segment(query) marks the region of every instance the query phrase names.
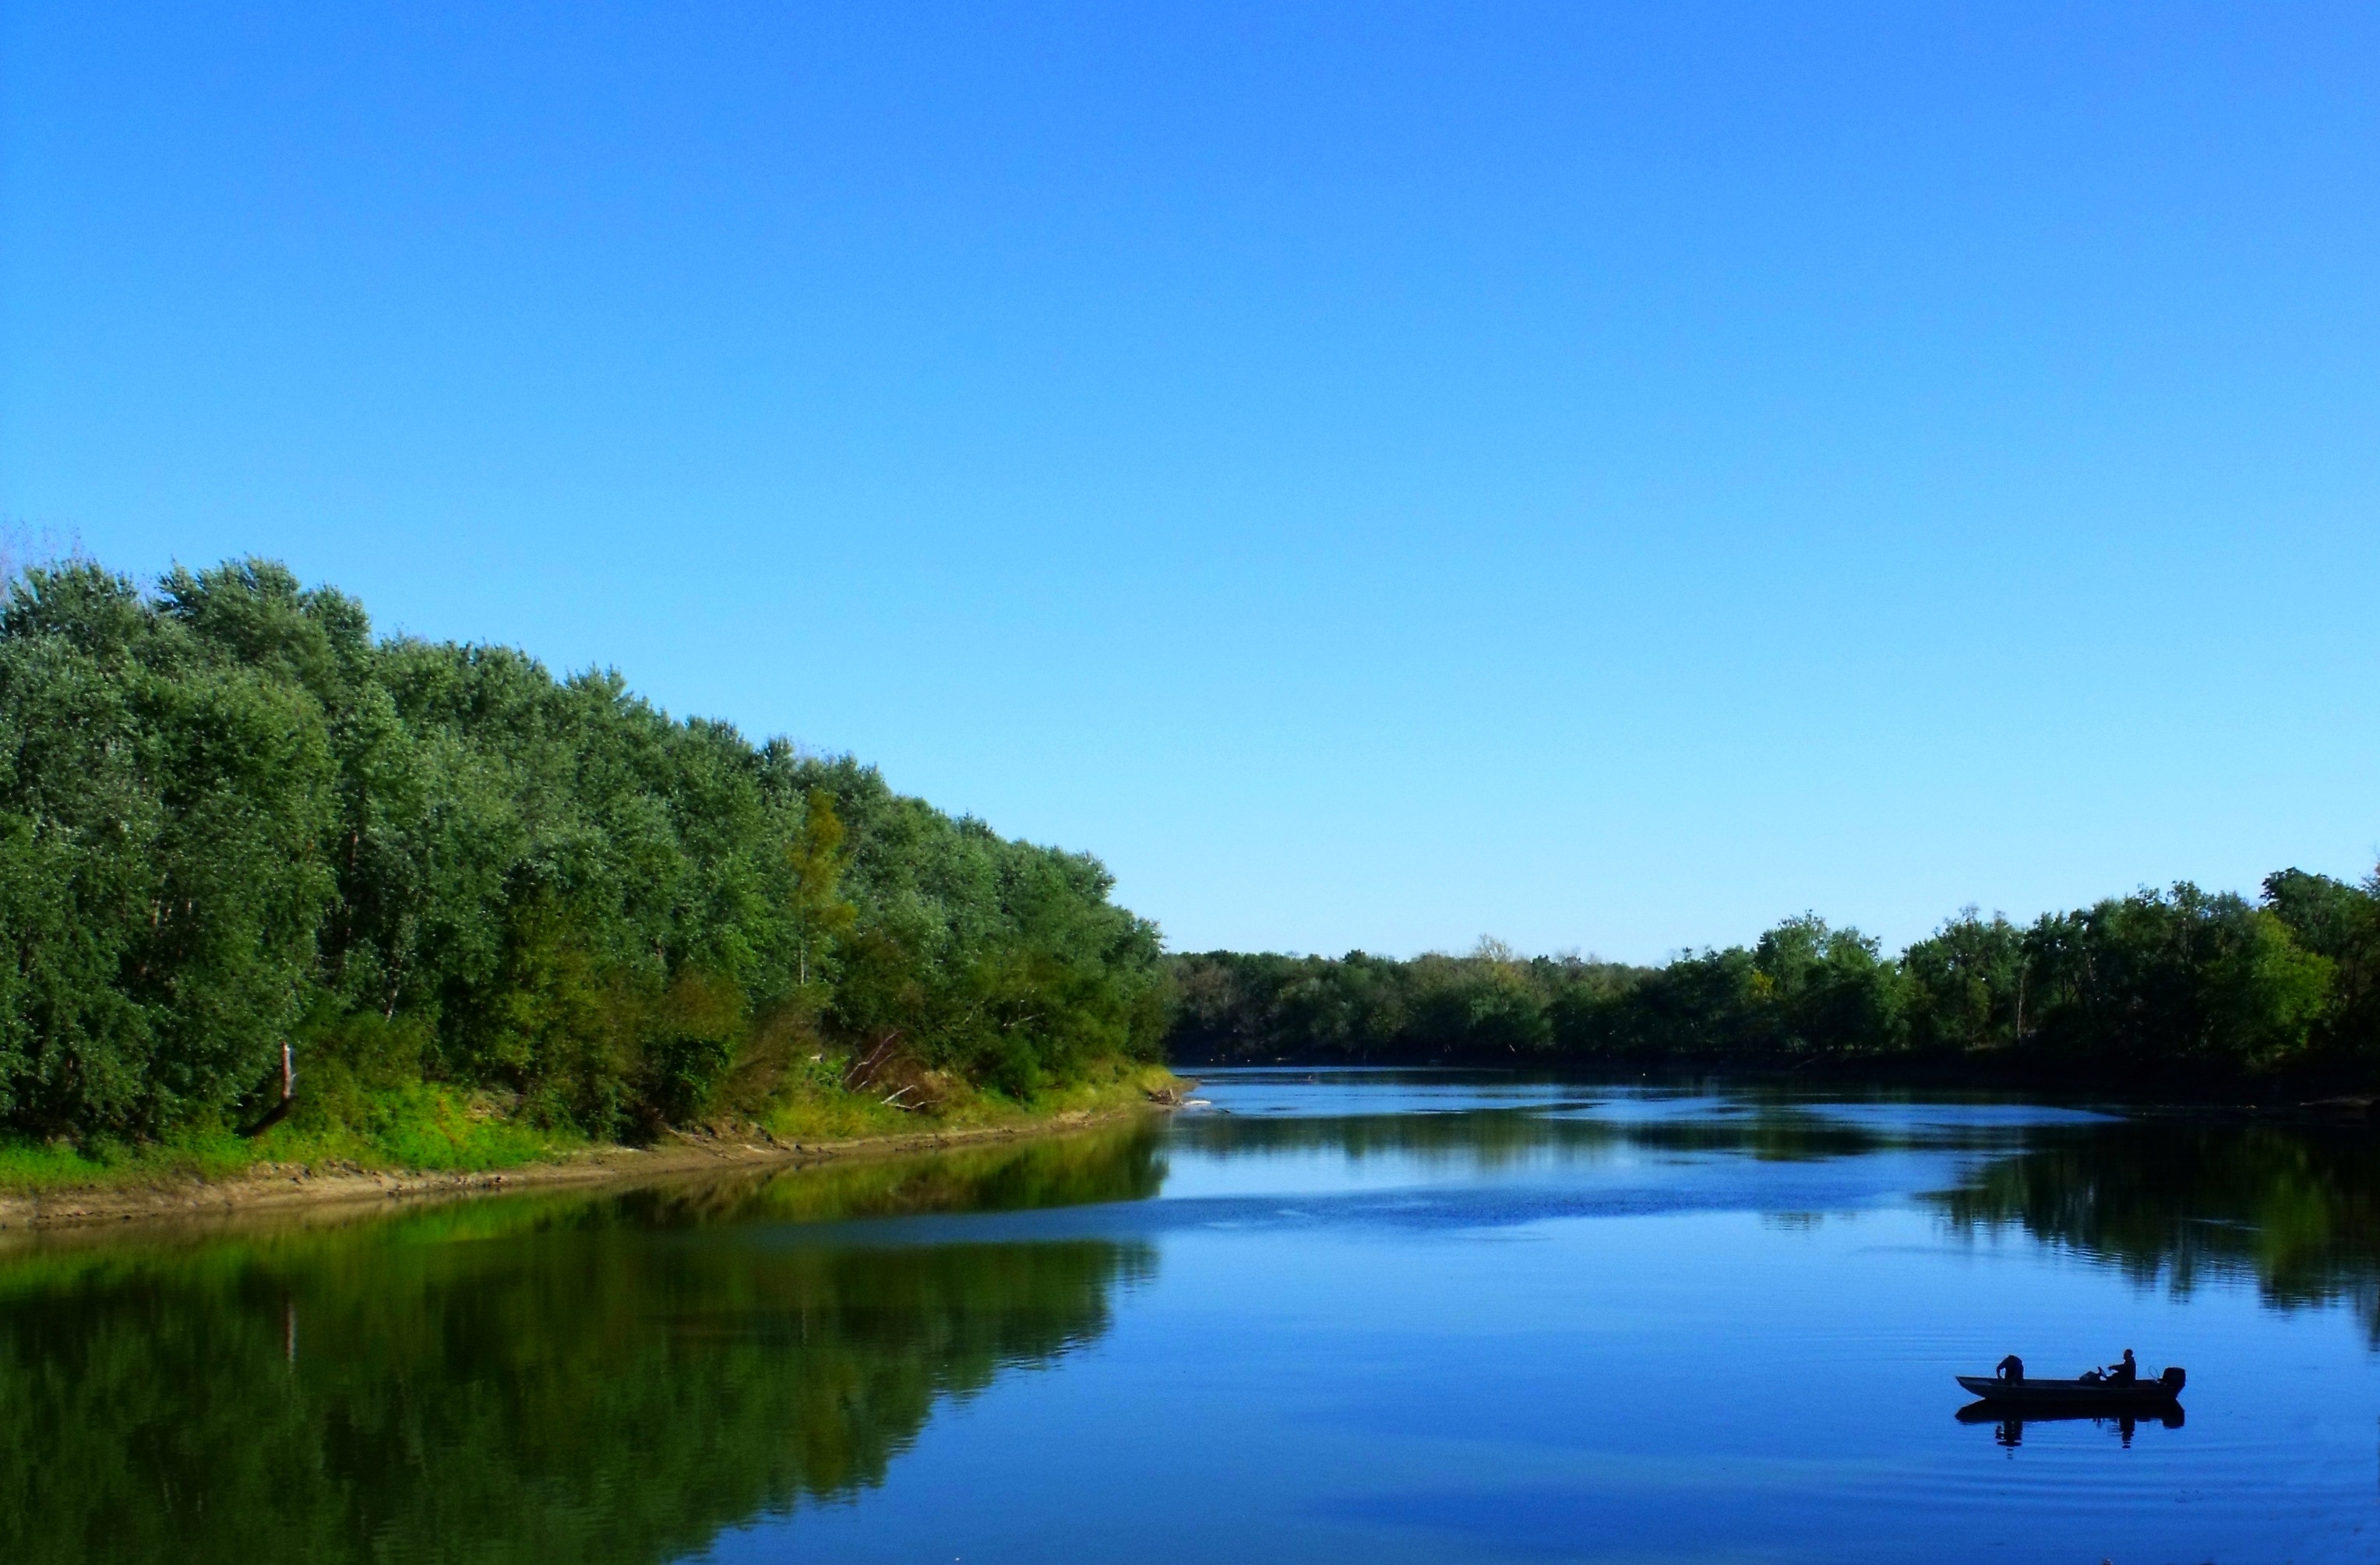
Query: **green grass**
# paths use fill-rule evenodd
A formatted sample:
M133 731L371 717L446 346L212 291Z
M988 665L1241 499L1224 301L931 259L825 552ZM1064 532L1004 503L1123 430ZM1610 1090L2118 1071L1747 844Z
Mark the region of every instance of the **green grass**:
M236 1177L261 1163L301 1165L314 1169L462 1171L505 1169L565 1154L587 1146L586 1138L534 1126L504 1114L483 1100L440 1086L412 1083L342 1107L348 1113L303 1112L257 1136L246 1139L228 1128L188 1128L153 1142L95 1141L80 1145L0 1138L0 1189L23 1192Z
M881 1102L874 1094L845 1092L831 1081L798 1078L786 1085L767 1110L753 1119L780 1141L805 1143L1025 1126L1066 1113L1110 1111L1147 1100L1149 1091L1178 1082L1163 1066L1134 1062L1099 1062L1081 1080L1044 1090L1025 1102L962 1083L950 1085L942 1101L930 1112L906 1111Z
M261 1164L295 1165L323 1171L487 1171L516 1168L590 1149L596 1145L581 1134L532 1124L490 1096L416 1081L368 1090L334 1078L311 1097L304 1092L289 1120L251 1139L225 1128L187 1129L156 1142L48 1143L0 1137L0 1194L238 1178ZM844 1092L831 1076L793 1080L752 1122L783 1142L815 1143L979 1130L1023 1129L1066 1113L1113 1111L1145 1100L1148 1092L1176 1081L1162 1066L1120 1062L1097 1067L1087 1078L1018 1102L989 1090L957 1085L933 1112L905 1112L867 1093Z

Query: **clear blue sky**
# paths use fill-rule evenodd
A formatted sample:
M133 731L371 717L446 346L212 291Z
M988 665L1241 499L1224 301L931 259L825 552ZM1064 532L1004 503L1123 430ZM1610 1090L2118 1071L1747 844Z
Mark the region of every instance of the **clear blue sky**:
M1443 5L121 6L81 1L0 12L0 513L136 573L257 552L361 595L383 629L519 644L563 670L610 662L662 704L879 762L894 784L1023 836L1097 851L1175 945L1410 952L1477 937L1633 958L1740 938L1806 907L1902 941L1967 902L2022 916L2177 877L2240 890L2284 864L2362 876L2380 845L2380 13L2368 6Z

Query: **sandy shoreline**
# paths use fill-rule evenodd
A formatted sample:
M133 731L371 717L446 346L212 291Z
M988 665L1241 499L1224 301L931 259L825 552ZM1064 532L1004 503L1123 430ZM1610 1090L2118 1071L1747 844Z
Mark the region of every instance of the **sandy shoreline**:
M769 1143L682 1134L650 1149L613 1146L500 1171L448 1172L261 1164L239 1177L219 1180L184 1179L166 1182L0 1194L0 1231L48 1231L144 1223L201 1226L250 1215L302 1213L347 1218L376 1207L528 1191L630 1185L650 1181L904 1154L1060 1134L1140 1114L1163 1112L1168 1104L1155 1101L1097 1110L1071 1110L1025 1123L818 1142Z

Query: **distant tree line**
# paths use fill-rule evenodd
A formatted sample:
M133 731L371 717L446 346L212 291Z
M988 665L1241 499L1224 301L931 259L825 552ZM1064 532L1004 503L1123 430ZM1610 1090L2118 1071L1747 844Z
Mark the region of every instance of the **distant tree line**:
M166 576L152 589L83 561L18 572L0 611L0 1130L40 1135L156 1136L179 1125L249 1121L278 1100L285 1043L306 1080L384 1085L428 1079L480 1090L509 1110L608 1137L701 1115L727 1090L763 1097L788 1075L891 1057L1023 1098L1102 1058L1154 1055L1165 1027L1166 982L1155 928L1109 901L1111 878L1095 859L1016 842L892 792L874 770L656 710L605 671L556 679L530 657L506 649L376 637L355 600L254 560Z
M1775 1062L1823 1060L1989 1061L2051 1074L2114 1074L2152 1069L2216 1076L2298 1071L2365 1075L2380 1070L2380 879L2361 886L2293 869L2268 876L2257 902L2182 884L2043 916L2027 927L1966 911L1895 956L1861 933L1808 916L1780 923L1751 945L1687 952L1658 967L1565 957L1523 957L1491 940L1471 953L1394 960L1356 952L1336 958L1218 952L1173 958L1180 999L1171 1046L1181 1060Z

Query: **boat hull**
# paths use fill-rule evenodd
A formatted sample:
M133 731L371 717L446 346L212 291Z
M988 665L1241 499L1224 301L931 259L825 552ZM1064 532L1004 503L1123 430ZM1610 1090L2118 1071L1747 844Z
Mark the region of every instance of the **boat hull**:
M1996 1377L1955 1377L1961 1387L1981 1400L2008 1406L2083 1408L2158 1408L2176 1401L2180 1389L2158 1379L2126 1382L2070 1379L2043 1379L2002 1380Z

